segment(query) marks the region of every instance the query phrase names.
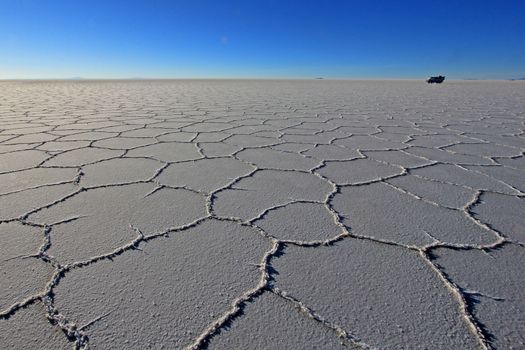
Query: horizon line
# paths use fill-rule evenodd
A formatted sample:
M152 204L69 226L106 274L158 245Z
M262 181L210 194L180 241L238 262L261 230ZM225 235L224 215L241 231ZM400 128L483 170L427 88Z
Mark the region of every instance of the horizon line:
M106 77L88 78L81 77L61 78L46 77L46 78L0 78L0 81L107 81L115 81L130 80L139 81L144 80L148 81L163 80L326 80L349 81L404 81L417 81L426 79L429 77L407 78L398 77L394 78L384 77L385 78L369 77L357 77L353 78L345 77L324 77L320 76L318 77L165 77L161 78L153 77L136 77L110 78ZM525 76L521 78L448 78L447 81L514 81L525 80Z

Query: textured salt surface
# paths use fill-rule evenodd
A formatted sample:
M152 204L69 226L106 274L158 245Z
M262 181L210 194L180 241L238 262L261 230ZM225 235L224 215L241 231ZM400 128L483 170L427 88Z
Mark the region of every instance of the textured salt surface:
M525 84L514 82L451 82L437 87L418 82L272 81L127 81L43 82L0 82L0 349L144 349L148 348L367 349L519 349L525 347L525 264L525 163L524 158Z

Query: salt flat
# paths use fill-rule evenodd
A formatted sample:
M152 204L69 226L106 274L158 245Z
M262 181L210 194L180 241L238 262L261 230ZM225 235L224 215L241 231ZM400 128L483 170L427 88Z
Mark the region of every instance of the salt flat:
M417 81L194 81L38 81L0 82L0 349L335 349L525 349L525 138L525 84L521 82L447 82L436 86Z

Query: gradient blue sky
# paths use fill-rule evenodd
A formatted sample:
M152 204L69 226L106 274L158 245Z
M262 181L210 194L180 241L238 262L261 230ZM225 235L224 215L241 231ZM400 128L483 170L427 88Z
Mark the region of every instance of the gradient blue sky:
M280 77L384 78L419 78L434 74L444 74L451 78L508 78L525 76L525 1L461 1L427 1L321 0L317 1L255 0L233 1L176 0L170 1L27 0L0 0L0 79L25 78L120 78L143 77L159 78Z

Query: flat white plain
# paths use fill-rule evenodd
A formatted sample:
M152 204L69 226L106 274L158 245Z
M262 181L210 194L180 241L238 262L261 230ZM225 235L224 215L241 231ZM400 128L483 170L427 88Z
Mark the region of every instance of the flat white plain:
M525 84L521 82L448 82L434 87L421 81L278 81L222 80L167 81L66 81L0 82L0 349L212 348L305 349L364 348L501 349L525 347L525 264L525 156Z

